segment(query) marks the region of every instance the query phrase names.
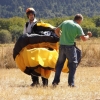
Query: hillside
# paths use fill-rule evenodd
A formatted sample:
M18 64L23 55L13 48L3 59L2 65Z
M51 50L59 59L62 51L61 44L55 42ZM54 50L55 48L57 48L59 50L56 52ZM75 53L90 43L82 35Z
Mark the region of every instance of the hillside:
M23 17L25 14L25 9L28 7L33 7L35 8L37 12L37 16L42 18L44 17L48 18L55 17L70 16L75 14L77 13L81 13L85 15L90 16L99 15L100 13L100 0L0 0L0 17L3 18L3 17L6 18L15 16L19 16Z

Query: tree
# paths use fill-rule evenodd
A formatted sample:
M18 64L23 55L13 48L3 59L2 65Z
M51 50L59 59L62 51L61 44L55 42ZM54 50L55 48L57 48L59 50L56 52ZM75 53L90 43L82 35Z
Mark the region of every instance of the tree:
M10 43L12 39L10 32L7 30L1 30L0 33L0 43Z
M10 26L10 29L9 29L11 33L12 37L12 41L15 42L23 33L23 27L21 27L17 25Z
M4 29L8 30L10 25L10 21L9 20L5 18L4 20L4 18L0 18L0 29Z
M100 27L100 17L98 17L94 19L96 26L96 27Z
M29 7L33 7L35 8L37 12L37 16L40 17L42 16L44 19L44 17L49 18L60 16L60 17L68 15L66 16L69 16L77 13L81 13L88 16L100 15L100 0L0 0L0 18L10 18L8 17L18 16L23 17L25 13L25 10ZM47 13L45 15L45 12L49 12Z

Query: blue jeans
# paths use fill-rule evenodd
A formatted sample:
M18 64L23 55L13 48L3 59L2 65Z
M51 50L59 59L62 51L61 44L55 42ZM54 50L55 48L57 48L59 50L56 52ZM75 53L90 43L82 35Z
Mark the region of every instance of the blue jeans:
M77 54L75 46L60 45L59 50L59 55L56 65L56 69L55 67L56 70L54 79L53 84L56 83L57 85L60 81L60 76L63 66L67 57L68 60L68 65L65 66L68 66L69 69L68 82L69 85L74 85L74 77L76 70L78 62L77 59Z

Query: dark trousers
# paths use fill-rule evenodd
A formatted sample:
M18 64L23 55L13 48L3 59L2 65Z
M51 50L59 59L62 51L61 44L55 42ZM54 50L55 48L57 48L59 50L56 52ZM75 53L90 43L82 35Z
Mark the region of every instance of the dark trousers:
M53 84L56 83L58 84L60 81L60 76L63 66L67 57L68 60L68 65L67 65L69 69L68 82L69 85L74 85L74 78L77 66L78 61L77 60L77 55L75 46L72 46L60 45L59 50L59 56L57 62L55 70L56 69L54 80L53 79Z
M37 76L32 76L31 74L31 76L33 83L38 84L39 84L39 77ZM48 85L48 79L42 77L41 76L43 85Z

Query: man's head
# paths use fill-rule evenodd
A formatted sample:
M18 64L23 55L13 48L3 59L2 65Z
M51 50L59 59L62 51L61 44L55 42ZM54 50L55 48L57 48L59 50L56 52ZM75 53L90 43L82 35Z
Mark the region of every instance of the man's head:
M35 8L29 8L26 10L26 14L29 20L32 21L34 20L36 13L34 9Z
M83 16L80 14L76 14L74 18L74 21L78 23L78 24L82 24L81 23L83 20Z

